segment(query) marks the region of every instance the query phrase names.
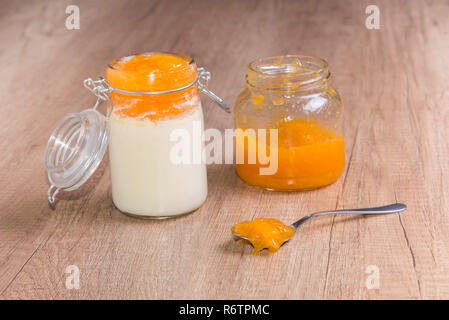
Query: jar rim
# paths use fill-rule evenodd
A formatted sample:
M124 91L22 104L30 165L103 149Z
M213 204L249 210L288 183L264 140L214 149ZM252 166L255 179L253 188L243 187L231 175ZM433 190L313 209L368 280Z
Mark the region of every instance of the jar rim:
M247 82L249 86L267 90L304 90L310 88L327 84L330 77L330 73L328 69L328 64L326 60L319 57L303 55L285 55L260 58L253 60L248 66Z
M298 54L294 55L286 54L288 55L283 55L273 56L258 58L254 60L248 65L248 69L254 72L264 75L299 74L303 75L312 74L324 70L328 68L328 63L325 59L315 56L302 55ZM278 60L278 67L286 64L282 62L287 59L295 59L299 62L301 67L302 67L302 62L308 60L311 62L321 63L316 65L319 68L306 70L303 68L298 68L297 67L296 72L280 73L275 73L269 72L262 70L258 65L265 62ZM296 70L291 69L292 71Z
M161 52L153 51L151 52L146 52L128 55L125 55L114 59L106 66L109 68L113 70L122 72L127 73L133 73L133 71L129 71L118 68L115 66L120 62L121 62L126 59L129 59L140 56L166 55L169 55L178 57L183 59L187 62L188 66L195 64L195 62L193 58L185 54L184 54L177 52ZM175 71L170 71L173 72L182 72L186 70L188 68L182 68L184 69L179 69ZM152 71L148 74L161 74L161 72L159 71Z
M126 94L149 95L165 94L184 90L193 86L197 82L200 75L194 59L187 55L175 52L147 52L143 53L123 56L115 59L107 66L105 78L109 85L113 91L119 91ZM161 67L158 61L165 57L174 57L175 59L166 60ZM154 57L151 62L146 63L147 57ZM139 58L135 65L133 59ZM127 67L128 62L132 63L130 68Z

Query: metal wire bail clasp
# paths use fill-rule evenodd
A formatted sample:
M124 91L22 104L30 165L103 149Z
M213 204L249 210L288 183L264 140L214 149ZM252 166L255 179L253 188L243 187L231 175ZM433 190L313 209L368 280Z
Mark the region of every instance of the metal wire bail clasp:
M114 90L109 84L102 76L97 80L93 80L90 78L85 79L83 82L84 86L90 91L97 96L97 100L93 108L95 110L102 101L107 101L110 105L107 112L106 119L108 119L112 111L113 107L113 103L109 96L110 92Z
M228 113L232 112L231 111L229 106L226 102L211 91L207 88L207 83L211 76L211 73L206 70L202 67L197 67L198 73L198 89L202 92L204 93L215 102L224 110Z
M47 192L48 200L52 208L54 208L55 200L56 195L57 195L60 190L60 189L56 187L53 185L51 185L48 190Z

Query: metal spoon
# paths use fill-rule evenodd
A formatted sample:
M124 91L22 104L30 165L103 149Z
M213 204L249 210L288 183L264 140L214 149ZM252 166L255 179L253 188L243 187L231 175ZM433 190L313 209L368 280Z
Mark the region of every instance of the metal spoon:
M406 204L398 203L388 205L379 207L368 208L354 209L345 209L339 210L318 212L302 218L292 224L291 226L294 230L296 232L299 227L304 223L312 218L324 215L335 214L361 214L365 215L378 214L386 214L400 212L407 208ZM245 237L240 236L234 233L234 240L244 240L249 241L249 239Z

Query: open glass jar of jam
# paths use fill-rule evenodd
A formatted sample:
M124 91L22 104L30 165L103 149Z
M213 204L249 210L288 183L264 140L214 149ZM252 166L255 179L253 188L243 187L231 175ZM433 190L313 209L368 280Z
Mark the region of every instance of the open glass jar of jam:
M202 68L198 68L192 58L182 54L152 52L118 58L111 62L106 69L106 77L97 80L85 79L85 85L98 97L94 107L77 114L70 115L55 129L48 143L45 158L45 163L51 185L48 194L50 203L54 203L54 197L59 190L73 190L83 184L93 173L102 159L108 144L111 171L112 197L115 206L124 213L138 217L159 218L173 217L191 212L200 207L207 197L207 181L205 164L202 160L203 136L203 115L199 92L204 92L229 112L228 105L205 87L211 74ZM104 101L108 103L106 116L97 111L97 106Z
M339 94L329 84L330 74L326 60L315 57L296 55L287 55L257 59L249 64L247 78L247 86L239 96L235 106L235 126L238 134L244 135L244 139L236 139L236 150L244 150L245 162L236 164L236 170L241 179L249 184L275 190L305 190L317 188L333 183L340 175L344 169L345 161L343 127L343 107ZM261 128L277 133L277 144L275 148L267 142L263 147L267 154L275 152L277 156L277 170L270 174L261 174L261 169L266 165L257 160L253 163L248 162L249 154L261 148L260 141L250 141L253 139L260 140L260 135L256 137L244 133L250 130L258 130ZM266 136L263 141L271 141Z

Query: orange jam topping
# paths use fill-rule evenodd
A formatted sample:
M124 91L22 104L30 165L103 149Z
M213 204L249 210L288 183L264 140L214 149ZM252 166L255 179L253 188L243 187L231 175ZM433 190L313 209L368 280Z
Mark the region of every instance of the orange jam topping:
M261 218L257 218L253 220L241 222L232 227L232 232L237 235L248 239L254 247L253 255L266 248L271 252L276 252L283 243L294 235L294 231L292 227L286 225L277 219Z
M258 156L255 164L248 164L248 153L258 154L258 138L247 134L243 139L239 139L237 131L236 147L244 149L245 164L236 164L236 170L239 176L246 182L252 185L279 190L304 190L316 188L330 184L338 178L344 169L345 160L344 149L344 138L342 134L313 120L296 119L289 121L283 121L274 128L278 130L278 167L276 173L269 175L261 175L259 169L268 165L259 163ZM267 131L266 155L276 151L270 148L269 129ZM246 134L244 129L241 134Z
M125 57L114 60L106 70L106 79L112 87L129 91L146 92L164 91L182 88L194 82L197 76L197 69L190 57L172 53L149 53L140 55ZM195 85L190 88L170 93L152 95L132 94L114 91L109 95L114 104L114 113L127 117L142 119L156 120L173 117L183 113L195 107L199 102L197 86Z

